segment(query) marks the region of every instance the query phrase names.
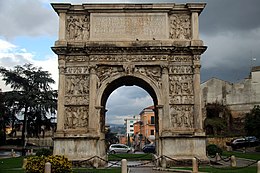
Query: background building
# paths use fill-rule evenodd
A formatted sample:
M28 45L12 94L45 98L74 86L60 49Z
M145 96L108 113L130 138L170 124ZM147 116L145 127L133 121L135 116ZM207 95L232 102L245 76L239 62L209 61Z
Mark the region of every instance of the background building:
M252 67L249 77L241 81L236 83L232 83L216 78L212 78L201 84L201 99L203 109L209 103L218 103L222 105L227 106L231 112L233 118L243 118L247 112L249 112L256 105L260 105L260 66Z
M140 130L143 137L144 142L147 143L154 142L155 140L155 121L154 106L150 106L150 107L145 108L140 112L141 130Z
M126 136L133 137L134 135L134 123L140 120L139 116L133 116L132 118L128 118L124 119L125 123L126 131Z

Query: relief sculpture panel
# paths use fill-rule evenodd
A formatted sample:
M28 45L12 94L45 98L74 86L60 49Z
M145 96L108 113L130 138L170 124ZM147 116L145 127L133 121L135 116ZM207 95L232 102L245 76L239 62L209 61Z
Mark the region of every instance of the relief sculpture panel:
M176 39L187 40L191 39L191 19L190 15L186 14L173 14L169 16L170 24L170 38L172 39Z
M170 87L169 85L170 95L170 104L192 104L194 103L194 99L193 80L193 75L170 75L169 77Z
M110 77L112 77L120 73L121 72L125 71L124 70L122 66L99 66L97 69L97 75L99 80L98 82L99 84L97 85L99 85L105 80Z
M87 75L67 75L65 81L65 105L87 105L89 102L89 76ZM84 71L79 71L82 72ZM73 72L75 72L74 70Z
M89 15L76 16L68 15L67 18L66 25L67 23L66 30L66 36L68 40L74 40L72 41L81 40L87 40L89 39L90 25L90 19Z
M194 111L193 105L171 105L170 108L171 121L172 127L177 128L193 128L194 126L193 109Z
M88 112L88 107L86 106L72 106L68 107L65 107L65 123L64 125L65 129L72 129L83 128L87 128L88 126L88 121L89 117Z
M157 86L161 86L161 67L157 66L136 66L134 70L135 73L138 73L148 77L156 83L159 85Z

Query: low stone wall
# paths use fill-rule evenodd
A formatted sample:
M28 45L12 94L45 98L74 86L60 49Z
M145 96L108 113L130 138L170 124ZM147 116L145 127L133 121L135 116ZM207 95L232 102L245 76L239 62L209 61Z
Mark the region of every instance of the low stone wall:
M53 141L51 137L48 137L44 138L29 138L27 141L27 143L32 143L36 145L36 146L45 147L52 147L53 145Z
M226 142L230 142L230 141L235 138L232 137L211 137L213 138L208 138L206 139L207 145L212 144L214 144L218 146L224 150L227 150L227 147Z

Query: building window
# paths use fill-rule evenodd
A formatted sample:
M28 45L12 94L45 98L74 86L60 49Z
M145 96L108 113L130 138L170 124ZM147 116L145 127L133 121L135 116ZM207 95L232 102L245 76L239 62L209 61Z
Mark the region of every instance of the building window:
M130 119L130 123L133 123L135 121L131 120Z
M131 132L135 131L131 129L130 132Z
M154 135L154 130L151 130L150 133L150 135Z
M155 124L155 120L154 116L151 116L151 124Z
M130 127L133 127L133 125L130 125Z

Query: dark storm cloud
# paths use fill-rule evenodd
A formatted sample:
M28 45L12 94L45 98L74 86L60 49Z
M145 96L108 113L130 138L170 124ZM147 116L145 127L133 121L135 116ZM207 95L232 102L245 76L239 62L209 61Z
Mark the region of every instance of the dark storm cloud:
M260 0L247 0L249 1L241 0L207 0L207 5L200 17L200 32L204 34L215 35L220 33L231 32L239 32L244 31L249 32L254 29L260 27L259 17L260 15Z

